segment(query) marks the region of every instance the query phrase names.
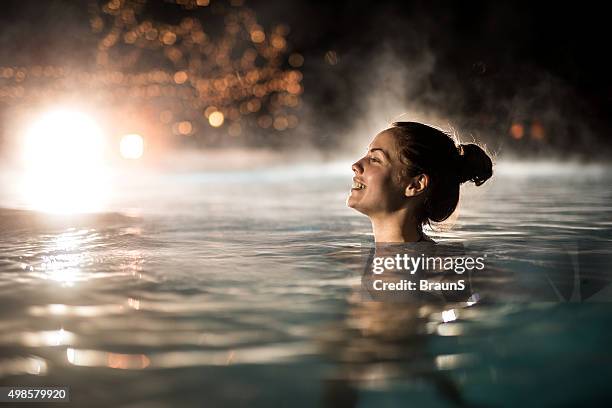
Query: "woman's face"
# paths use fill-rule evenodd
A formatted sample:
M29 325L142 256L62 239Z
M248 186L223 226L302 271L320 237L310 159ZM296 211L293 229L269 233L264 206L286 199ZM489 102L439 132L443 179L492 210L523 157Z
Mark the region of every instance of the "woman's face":
M348 206L368 216L383 214L393 212L403 207L406 203L405 186L400 181L401 168L405 166L400 161L394 134L388 131L384 131L376 136L369 145L366 155L351 166L354 173L353 185L347 201Z

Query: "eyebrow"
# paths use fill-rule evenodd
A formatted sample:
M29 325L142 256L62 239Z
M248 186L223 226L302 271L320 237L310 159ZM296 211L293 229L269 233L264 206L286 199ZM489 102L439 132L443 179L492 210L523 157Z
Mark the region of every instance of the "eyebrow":
M368 151L371 153L372 152L378 151L382 152L386 159L389 160L389 155L381 148L372 148Z

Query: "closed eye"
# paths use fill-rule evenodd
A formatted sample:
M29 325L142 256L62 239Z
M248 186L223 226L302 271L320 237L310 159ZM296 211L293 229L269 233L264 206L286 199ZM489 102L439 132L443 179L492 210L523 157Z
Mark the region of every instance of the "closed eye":
M382 163L380 162L382 161L378 159L378 158L370 156L369 158L370 162Z

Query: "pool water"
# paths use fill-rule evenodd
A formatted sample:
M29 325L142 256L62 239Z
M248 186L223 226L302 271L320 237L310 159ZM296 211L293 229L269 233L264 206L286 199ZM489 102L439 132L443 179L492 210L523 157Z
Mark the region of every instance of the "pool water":
M430 233L441 243L463 242L468 251L486 253L493 267L479 279L483 289L476 303L440 305L367 302L360 294L364 249L371 240L369 220L344 206L352 173L335 165L309 165L226 172L167 173L121 181L121 195L102 213L69 217L12 209L11 197L0 198L0 385L68 385L73 406L185 407L198 406L341 406L491 407L602 406L611 400L612 293L609 287L612 231L612 177L605 167L501 163L494 178L481 187L466 186L452 227Z

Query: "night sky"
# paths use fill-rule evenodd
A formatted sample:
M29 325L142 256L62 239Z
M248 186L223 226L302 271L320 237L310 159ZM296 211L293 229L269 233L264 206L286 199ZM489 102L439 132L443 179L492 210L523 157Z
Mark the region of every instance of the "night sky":
M608 15L597 3L442 1L295 1L247 1L245 5L255 11L261 26L279 23L289 24L291 30L287 37L289 50L304 55L301 124L284 138L283 147L299 146L304 139L318 147L341 147L347 140L361 136L361 123L379 119L372 111L383 110L382 117L392 119L398 112L423 111L452 125L462 134L473 136L501 154L519 153L607 159L612 145L609 120L612 91L608 65L609 43ZM70 62L95 65L92 53L96 43L89 28L88 1L25 1L2 2L0 45L0 65L60 64ZM156 19L172 21L193 12L163 1L149 1L147 12ZM389 106L396 106L397 111L383 112ZM5 101L0 110L7 110Z

